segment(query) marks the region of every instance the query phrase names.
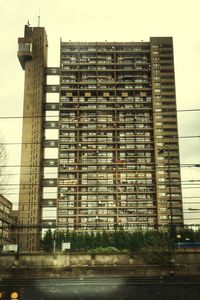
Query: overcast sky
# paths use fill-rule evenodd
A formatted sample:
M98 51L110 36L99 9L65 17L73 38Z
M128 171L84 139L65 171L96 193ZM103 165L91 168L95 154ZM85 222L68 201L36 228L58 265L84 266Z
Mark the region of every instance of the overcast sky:
M32 1L28 0L0 0L0 28L1 34L0 61L0 80L1 84L0 95L1 106L0 121L0 131L6 143L21 142L21 119L2 119L2 117L22 117L23 107L23 93L24 75L17 58L17 37L23 37L25 24L29 21L31 26L38 26L38 17L40 13L40 26L44 26L47 32L49 45L49 66L59 66L59 50L60 36L65 41L142 41L149 41L149 36L172 36L174 41L177 106L178 110L200 108L200 18L200 0L194 0L142 0L138 1L132 0L103 0L99 1L95 0L36 0ZM179 136L200 135L200 112L186 112L178 114L179 130ZM180 139L180 145L181 163L200 163L200 138L191 139ZM192 207L200 207L200 185L188 190L183 185L183 196L199 196L189 201L199 201L199 205L188 203L189 199L185 199L185 209ZM9 158L8 165L20 165L20 145L8 145ZM182 180L200 180L200 168L182 168ZM10 183L18 183L18 177L13 174L19 174L19 168L9 168L10 176ZM8 193L15 194L6 197L16 203L19 199L13 185ZM185 218L200 218L200 213L191 213ZM197 224L197 219L189 221Z

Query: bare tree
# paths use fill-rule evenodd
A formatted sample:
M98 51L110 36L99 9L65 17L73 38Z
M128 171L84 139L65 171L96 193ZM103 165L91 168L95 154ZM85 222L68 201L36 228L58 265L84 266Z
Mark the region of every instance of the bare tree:
M0 195L5 189L5 185L7 181L8 178L7 173L6 167L8 156L4 141L2 137L0 135Z

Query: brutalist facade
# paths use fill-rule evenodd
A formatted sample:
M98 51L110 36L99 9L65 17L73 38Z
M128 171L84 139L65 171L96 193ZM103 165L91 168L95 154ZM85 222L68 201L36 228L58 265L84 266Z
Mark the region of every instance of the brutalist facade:
M133 230L138 226L145 228L156 228L160 226L182 226L183 219L177 122L174 69L172 37L152 37L149 42L61 42L60 49L60 67L49 68L42 62L38 62L41 69L46 76L54 75L59 76L60 85L45 85L43 80L35 78L35 84L42 85L46 94L41 94L37 122L40 129L38 133L34 133L39 145L34 151L33 161L40 154L40 159L33 164L38 166L37 173L33 172L38 181L35 189L30 185L24 185L23 176L20 184L26 188L25 194L36 199L34 208L26 199L27 206L25 211L30 215L29 221L31 225L58 226L70 229L101 230L113 230L118 226L122 226L128 230ZM45 156L47 148L58 148L58 153L56 157ZM34 170L30 162L30 153L23 149L22 155L30 167L30 172ZM48 132L53 129L58 131L58 139L48 139ZM48 100L48 93L53 93L59 95L57 101ZM25 60L25 64L34 64L34 55ZM26 223L29 217L21 212L21 222ZM47 169L56 171L57 175L49 176L50 172L45 173ZM27 241L28 251L37 248L35 243L30 248ZM31 220L31 215L33 211L39 218ZM45 29L39 28L31 28L34 33ZM24 102L25 108L29 103L25 94ZM35 147L35 140L31 140L30 148ZM58 115L54 120L52 112ZM25 118L24 123L25 132L27 126ZM27 136L23 135L23 144ZM42 214L46 209L46 217ZM33 138L33 132L28 138ZM29 115L34 116L32 110ZM48 113L51 119L47 119Z

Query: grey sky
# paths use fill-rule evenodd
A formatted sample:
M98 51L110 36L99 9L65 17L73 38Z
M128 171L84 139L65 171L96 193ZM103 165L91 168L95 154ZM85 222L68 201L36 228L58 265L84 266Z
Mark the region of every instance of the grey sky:
M199 81L200 59L200 20L199 16L200 6L200 0L170 0L166 1L158 0L125 0L121 1L117 0L75 0L71 1L67 0L36 0L32 1L28 0L0 0L0 20L1 42L0 52L1 68L0 77L1 87L0 92L1 110L0 117L22 116L23 106L23 92L24 74L17 59L17 38L23 36L24 26L29 19L31 26L38 26L38 15L40 10L40 25L45 27L48 35L49 47L49 66L59 66L59 48L60 36L63 40L82 41L102 41L106 40L115 41L148 41L150 36L173 36L174 42L177 100L177 109L191 109L200 107L200 85ZM199 124L200 112L188 112L178 114L179 128L179 136L200 135L200 128ZM199 149L200 145L200 138L194 139L180 139L181 163L200 163ZM7 142L21 142L21 119L0 119L0 131ZM9 156L9 165L20 165L20 149L19 145L8 146ZM182 180L200 179L200 168L183 168ZM199 196L199 198L192 201L199 201L199 205L185 203L185 208L192 207L200 207L200 189L198 188L188 190L183 188L183 196ZM18 177L13 175L19 172L19 168L9 168L11 174L9 183L18 183ZM17 203L18 196L12 185L8 193L14 193L14 195L7 195L7 197ZM200 213L196 213L194 218L199 218L200 224ZM185 216L192 218L192 214ZM197 223L196 219L190 222ZM188 202L189 198L184 200Z

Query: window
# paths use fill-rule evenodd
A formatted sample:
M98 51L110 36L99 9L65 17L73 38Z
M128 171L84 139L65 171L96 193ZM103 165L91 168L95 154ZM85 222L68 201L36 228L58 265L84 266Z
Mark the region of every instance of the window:
M153 66L155 68L159 68L160 65L156 63L154 63Z
M158 171L159 176L160 175L164 175L164 171Z
M159 218L161 220L166 220L167 218L167 216L165 215L160 215Z
M165 195L166 197L166 193L164 192L160 192L159 195L160 196L164 197Z
M32 51L32 44L30 43L19 43L18 48L19 46L18 50L19 48L19 51L25 52L29 52Z

